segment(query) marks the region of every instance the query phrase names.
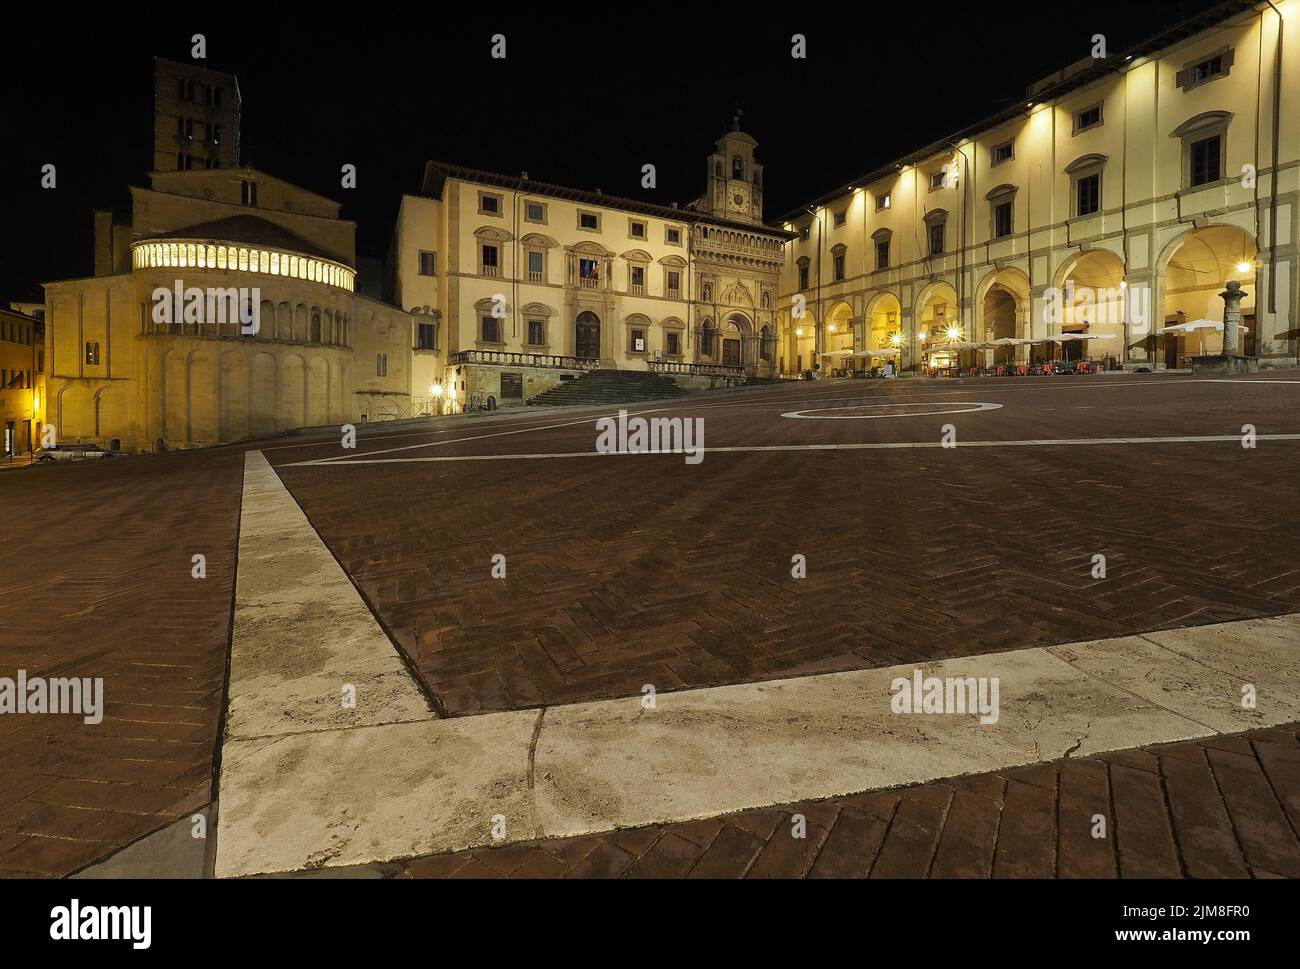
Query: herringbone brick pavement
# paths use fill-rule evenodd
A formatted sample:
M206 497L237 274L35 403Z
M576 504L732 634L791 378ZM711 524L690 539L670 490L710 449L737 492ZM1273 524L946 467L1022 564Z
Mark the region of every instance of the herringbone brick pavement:
M63 876L209 803L224 688L243 463L241 452L223 450L33 468L0 476L0 499L11 512L6 542L0 546L0 676L15 678L19 668L34 676L103 677L104 713L101 724L85 724L78 715L0 715L0 876ZM206 579L191 578L191 556L206 555Z
M1112 753L815 802L744 811L704 820L464 851L410 860L391 873L404 878L545 878L549 877L652 878L1249 878L1300 877L1300 724L1282 728Z
M290 463L326 455L290 449L274 456L283 480L451 715L638 694L645 683L664 690L922 661L1300 610L1300 513L1290 495L1300 477L1300 442L1262 442L1255 450L1228 443L1143 446L713 453L695 467L674 456L296 467ZM1248 420L1262 433L1300 432L1300 386L1249 388L1209 383L1047 386L988 381L961 392L948 383L897 382L856 399L910 399L928 394L1005 402L1004 409L972 415L861 421L805 421L779 418L789 408L844 404L845 387L792 387L768 404L752 396L695 410L687 403L659 413L701 414L708 444L935 439L950 420L964 439L1032 439L1150 433L1235 433ZM501 436L489 424L463 432L474 441L382 457L593 450L594 426L569 412L555 429ZM807 578L790 577L794 554L807 556ZM492 556L506 556L507 578L491 578ZM1093 555L1106 556L1106 578L1092 579ZM409 434L391 446L420 443Z

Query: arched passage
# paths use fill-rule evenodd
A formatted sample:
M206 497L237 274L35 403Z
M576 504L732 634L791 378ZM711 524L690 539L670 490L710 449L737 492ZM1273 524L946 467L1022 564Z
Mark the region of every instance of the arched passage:
M938 282L926 287L918 294L914 315L919 355L922 365L937 368L968 365L971 356L968 352L952 347L969 339L960 321L956 290L947 282Z
M1257 273L1257 249L1251 236L1235 226L1213 225L1190 231L1174 240L1162 255L1157 267L1163 278L1163 302L1156 322L1165 324L1223 323L1224 302L1219 296L1230 279L1240 282L1246 295L1242 301L1242 324L1245 328L1238 338L1238 352L1248 356L1256 356L1256 295L1259 288ZM1170 368L1186 366L1194 355L1222 353L1224 344L1222 330L1206 326L1176 335L1170 334L1151 337L1156 362Z
M801 315L796 318L792 316L789 326L789 355L788 368L790 372L801 374L810 369L816 364L816 335L817 321L810 308L805 307Z
M1126 333L1130 344L1146 339L1146 326L1134 327L1129 324L1139 321L1130 320L1131 303L1126 290L1124 262L1116 253L1102 248L1083 252L1060 267L1058 289L1048 294L1046 336L1074 337L1058 344L1062 358L1069 360L1087 358L1113 365L1125 354ZM1055 345L1034 346L1034 360L1046 359L1056 353Z
M976 330L979 341L992 344L985 361L990 365L1010 365L1025 358L1025 345L1012 342L1029 337L1029 280L1019 269L1007 268L991 273L980 286L977 292L976 307L979 315Z

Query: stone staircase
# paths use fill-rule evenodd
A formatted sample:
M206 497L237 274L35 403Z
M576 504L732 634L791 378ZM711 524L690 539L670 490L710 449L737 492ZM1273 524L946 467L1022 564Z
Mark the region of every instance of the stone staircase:
M614 404L676 398L688 393L670 379L645 371L627 371L598 369L572 380L566 381L528 401L528 405L559 406Z

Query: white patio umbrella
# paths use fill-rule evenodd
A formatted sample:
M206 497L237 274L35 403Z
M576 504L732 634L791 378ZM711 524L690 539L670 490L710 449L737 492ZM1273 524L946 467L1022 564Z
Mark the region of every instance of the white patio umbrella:
M1212 329L1222 333L1224 326L1223 322L1208 320L1199 320L1186 323L1166 325L1162 330L1158 331L1159 334L1170 332L1192 332L1198 330ZM1237 325L1240 330L1248 332L1249 328L1243 325Z
M1203 319L1180 324L1171 324L1158 331L1157 335L1168 333L1174 334L1201 331L1200 340L1201 356L1205 354L1204 335L1204 330L1214 330L1222 333L1224 329L1224 322ZM1244 332L1248 332L1249 328L1239 324L1238 328Z

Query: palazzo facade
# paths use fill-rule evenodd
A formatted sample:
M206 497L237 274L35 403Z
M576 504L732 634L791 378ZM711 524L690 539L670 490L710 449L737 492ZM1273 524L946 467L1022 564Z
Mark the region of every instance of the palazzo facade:
M785 248L779 303L782 370L857 368L894 360L905 372L924 365L983 365L1083 354L1132 369L1188 367L1191 356L1221 351L1224 286L1235 279L1246 292L1239 350L1261 366L1296 365L1300 290L1300 44L1300 0L1228 3L1134 49L1083 60L1033 86L1024 101L976 125L868 172L780 221L798 237Z
M431 161L426 167L421 194L402 197L388 266L394 301L411 313L423 333L417 349L416 384L438 389L453 409L472 401L523 402L569 378L595 368L654 370L684 381L712 382L778 375L777 304L784 245L795 235L762 224L762 167L754 158L755 140L737 129L722 136L708 162L707 192L686 207L666 207L530 180Z

